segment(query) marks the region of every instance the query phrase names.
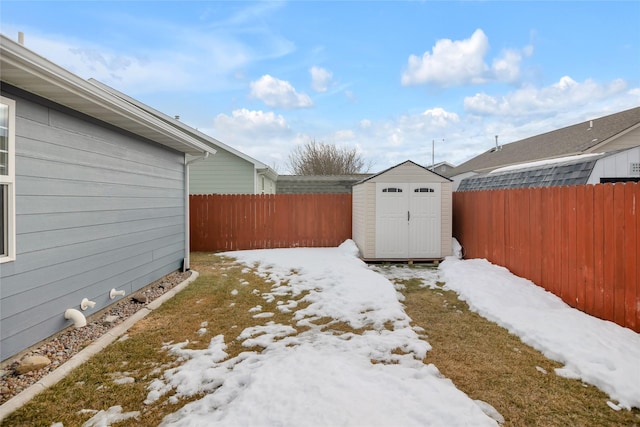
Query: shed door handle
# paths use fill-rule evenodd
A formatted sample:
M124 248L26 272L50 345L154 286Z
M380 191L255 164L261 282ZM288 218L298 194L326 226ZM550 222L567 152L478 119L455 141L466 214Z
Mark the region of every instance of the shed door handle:
M407 211L407 220L410 221L410 211Z

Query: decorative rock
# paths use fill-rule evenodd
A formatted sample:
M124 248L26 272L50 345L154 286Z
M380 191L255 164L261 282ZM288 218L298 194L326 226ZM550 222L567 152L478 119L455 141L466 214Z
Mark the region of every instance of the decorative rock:
M131 299L135 302L137 303L146 304L148 301L148 297L145 295L141 293L137 293L139 294L134 294Z
M39 355L35 355L33 356L28 356L21 360L15 369L18 374L24 374L33 371L41 369L52 363L47 357Z
M119 316L111 315L107 315L104 319L104 324L112 324L118 320L119 318Z

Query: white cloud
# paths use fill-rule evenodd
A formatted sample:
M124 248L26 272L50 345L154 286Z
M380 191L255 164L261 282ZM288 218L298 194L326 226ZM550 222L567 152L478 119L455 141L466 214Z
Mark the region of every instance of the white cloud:
M423 112L422 116L428 119L431 125L437 127L443 127L447 126L452 125L460 121L459 116L455 113L447 111L441 108L432 108L434 109L429 109Z
M483 59L489 48L488 38L481 29L477 29L468 40L454 41L447 39L438 40L433 48L431 53L426 51L421 58L415 55L409 56L407 70L402 74L402 85L412 85L428 83L433 83L445 86L479 82L488 68Z
M512 83L519 80L521 73L520 67L523 56L531 56L533 52L533 45L526 46L520 51L513 49L505 49L500 56L493 59L491 68L487 65L484 59L489 50L489 39L481 29L477 29L468 39L453 41L449 39L438 40L430 52L425 52L421 58L415 55L410 55L407 67L402 76L401 81L403 85L433 84L445 87L457 85L480 84L494 81Z
M502 96L496 97L484 93L480 93L464 99L464 108L468 113L479 115L518 116L529 116L533 114L548 114L559 111L568 110L580 106L598 103L623 94L627 88L627 83L621 79L617 79L605 84L600 84L594 80L588 79L582 82L577 82L568 76L564 76L557 82L547 87L539 88L528 85Z
M520 77L520 65L522 58L520 52L513 50L505 50L500 58L494 59L492 66L492 72L495 80L503 82L516 82Z
M335 132L334 131L333 139L337 141L348 141L353 140L355 136L355 132L352 130L339 130Z
M333 76L331 72L323 68L314 66L310 70L311 77L312 81L311 83L312 89L318 92L326 92L331 81Z
M273 135L281 136L290 134L290 128L283 116L270 112L259 111L244 109L233 110L231 117L225 114L219 114L215 117L214 122L215 129L222 134L232 135L236 134L254 137L260 135L275 136Z
M261 100L268 106L274 108L283 108L288 109L312 107L313 103L308 95L298 93L295 89L289 82L275 78L267 74L263 76L258 80L251 83L251 95L256 98Z

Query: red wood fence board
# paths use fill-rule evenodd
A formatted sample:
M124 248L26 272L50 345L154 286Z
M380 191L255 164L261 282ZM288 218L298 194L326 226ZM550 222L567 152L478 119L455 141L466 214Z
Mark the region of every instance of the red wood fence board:
M561 297L562 281L562 266L566 261L566 255L563 254L562 223L562 202L561 187L552 187L552 203L554 207L553 218L553 235L554 245L552 253L554 257L554 266L552 282L550 284L550 291Z
M613 288L615 281L615 239L613 193L613 184L605 184L605 189L603 201L603 228L604 232L603 263L603 272L604 276L603 285L604 292L603 307L603 319L614 321L614 301Z
M577 266L577 244L576 246L577 232L576 228L577 220L577 201L576 186L566 187L567 195L565 199L565 211L568 218L567 225L567 243L568 257L567 268L568 272L567 277L567 297L564 301L572 301L571 305L577 307L578 298L576 286L577 276L576 272Z
M539 188L534 188L529 191L529 201L530 247L528 263L530 272L527 276L535 283L541 283L542 279L542 267L541 262L543 253L542 242L542 231L543 227L542 218L542 205L541 192Z
M594 187L594 220L593 224L594 238L594 281L593 285L594 291L594 301L593 314L598 317L604 318L604 208L604 186L598 185Z
M637 247L638 231L636 225L636 194L631 186L624 186L624 240L623 253L622 257L624 261L625 284L632 283L637 283L639 279L637 269L637 257L629 256L625 256L628 254L633 254ZM632 329L636 327L636 312L635 307L637 299L635 286L624 286L625 298L624 297L625 312L625 318L624 323Z
M614 210L615 249L614 288L614 321L619 324L624 323L625 315L625 255L624 249L625 229L624 196L624 186L618 185L614 185L614 203L623 208Z
M576 201L577 209L576 237L577 257L577 308L585 311L593 309L593 201L593 186L580 186L576 188L577 192L577 197Z

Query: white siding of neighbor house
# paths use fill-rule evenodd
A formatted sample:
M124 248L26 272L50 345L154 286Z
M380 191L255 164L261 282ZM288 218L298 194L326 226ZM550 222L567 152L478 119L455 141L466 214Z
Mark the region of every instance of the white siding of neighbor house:
M255 168L254 164L241 158L234 154L221 148L216 147L216 154L205 159L194 163L190 166L190 177L189 190L190 194L255 194L257 184Z
M259 174L255 194L276 194L276 182L266 176Z
M127 296L180 267L184 257L184 155L149 141L143 140L12 88L3 95L16 101L16 260L0 265L1 360L4 360L71 325L71 321L63 319L66 308L78 309L84 297L98 304L82 313L88 316L117 301L109 298L110 289L126 290Z
M631 170L631 164L640 164L640 146L619 152L597 160L592 171L587 184L596 184L600 182L600 178L617 178L640 177L639 173L633 173Z
M452 183L445 178L432 173L417 165L407 163L393 168L362 183L353 186L353 217L352 232L354 240L360 250L361 257L365 259L376 259L376 182L393 183L418 183L437 182L441 183L441 243L442 257L451 255L452 249Z

